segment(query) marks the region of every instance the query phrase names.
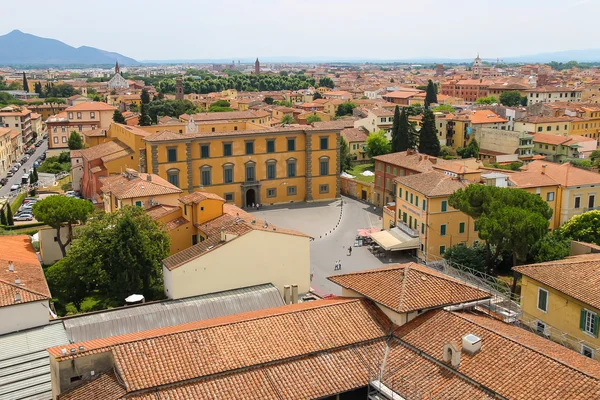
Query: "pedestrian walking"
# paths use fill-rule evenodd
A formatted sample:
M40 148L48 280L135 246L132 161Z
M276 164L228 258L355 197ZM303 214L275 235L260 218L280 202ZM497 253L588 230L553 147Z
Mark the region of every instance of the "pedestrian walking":
M342 265L341 260L339 262L338 269L341 270L342 269Z
M349 246L348 249L348 256L351 256L352 252L352 246Z
M260 204L258 202L256 205L256 209L258 212L260 208Z

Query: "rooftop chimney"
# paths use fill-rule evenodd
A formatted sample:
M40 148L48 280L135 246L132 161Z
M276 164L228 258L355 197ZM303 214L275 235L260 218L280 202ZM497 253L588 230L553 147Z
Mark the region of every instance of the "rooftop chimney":
M147 178L146 178L148 182L152 182L152 178L151 174L147 174Z
M448 363L453 367L457 369L460 364L461 358L461 354L457 346L454 342L450 342L443 346L443 362Z
M21 296L19 292L16 292L15 297L15 303L20 303L21 301Z
M286 304L286 305L291 303L291 289L290 285L284 285L284 304Z
M20 285L21 283L20 278L18 277L15 278L15 283L16 285Z
M470 333L462 337L462 348L464 352L471 355L475 354L480 351L482 343L482 338Z
M297 304L298 302L298 285L296 284L292 284L291 287L291 296L292 304Z
M14 272L14 266L13 261L9 261L8 266L8 271L10 272Z
M225 242L226 240L226 234L224 228L221 228L220 233L220 240L221 242Z
M542 172L540 173L545 174L546 172L546 166L548 165L544 164L542 166Z

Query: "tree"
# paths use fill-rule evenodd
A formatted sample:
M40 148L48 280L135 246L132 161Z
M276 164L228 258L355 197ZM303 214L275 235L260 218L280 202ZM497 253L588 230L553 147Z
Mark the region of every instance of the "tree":
M271 97L265 97L264 100L265 103L269 105L272 105L274 101L275 100Z
M432 111L428 109L425 109L423 115L422 124L421 129L419 133L419 152L433 156L438 156L441 148L435 124L435 117Z
M33 213L35 217L39 222L43 222L56 230L56 240L62 253L63 257L66 256L66 247L73 241L73 225L79 223L85 223L88 217L92 212L94 208L91 202L84 200L62 196L50 196L38 202L33 207ZM63 228L67 228L67 239L63 242L61 232Z
M321 119L318 115L314 114L307 117L306 120L308 124L311 124L315 122L320 122L321 120Z
M23 72L23 90L27 93L29 93L29 88L28 83L25 72Z
M332 89L336 86L335 85L332 79L328 77L324 77L319 80L319 87L327 87Z
M390 83L394 83L395 82L393 77L392 79L391 77L390 82Z
M387 139L384 130L379 130L381 131L371 133L368 137L366 143L367 151L367 155L371 158L377 156L387 154L391 152L391 145L389 140Z
M465 148L460 148L457 150L457 154L462 158L478 158L479 154L479 146L476 140L474 139L473 138Z
M440 104L432 109L433 112L440 112L449 113L453 113L455 110L451 105L445 104Z
M7 224L8 226L12 226L14 225L13 216L10 203L7 203L7 212L6 216Z
M150 102L150 96L148 90L144 88L141 93L140 96L142 105L143 104L149 104Z
M507 91L502 93L499 98L501 104L505 106L512 107L518 107L521 103L521 95L519 91L515 90L513 91Z
M559 232L555 231L546 235L539 240L531 247L530 254L530 258L536 263L538 263L562 259L570 255L570 244L571 240L562 236Z
M83 142L80 134L75 131L72 131L69 137L68 142L68 146L70 150L78 150L83 148Z
M353 110L356 106L356 104L352 102L348 101L346 101L338 106L338 108L336 111L336 116L340 116L351 115L353 114Z
M38 170L37 172L37 168L34 164L33 171L34 178L36 183L39 181Z
M562 237L568 238L572 240L600 245L600 210L592 210L573 217L560 227L558 231Z
M152 124L152 121L148 113L148 105L143 103L142 102L141 109L141 113L139 119L139 125L142 126L148 126Z
M126 121L123 115L120 110L116 109L113 114L113 120L115 123L124 124L126 123Z
M453 148L450 146L441 146L441 148L439 156L440 157L447 159L455 158L457 155L457 151Z
M482 105L489 105L493 104L498 103L498 99L496 97L492 96L488 96L486 97L481 97L476 100L475 104Z
M5 213L4 208L0 208L0 225L6 226L7 224L6 214Z
M352 168L352 156L349 149L349 146L344 137L340 136L340 171L344 171L348 170Z
M281 122L282 125L287 125L295 123L295 121L292 115L288 114L286 114L282 117Z
M403 107L400 113L399 106L395 106L394 117L392 132L392 139L391 144L392 152L398 152L405 151L409 148L411 148L411 142L410 137L414 134L412 125L409 123L407 113Z
M322 98L322 96L320 92L316 91L315 91L313 95L313 100L320 99Z
M452 263L458 264L480 272L486 272L486 267L485 259L486 249L484 245L480 244L473 245L471 248L461 243L453 246L447 249L443 256L444 258Z
M520 101L520 105L524 107L528 105L528 100L527 96L523 96Z
M437 92L432 80L430 79L427 86L426 90L425 105L426 108L429 108L430 104L435 103L437 103Z
M460 189L449 197L449 205L473 218L478 228L479 237L486 242L486 262L489 274L494 275L497 262L502 251L506 250L512 252L513 265L518 265L519 261L526 260L529 248L544 236L547 232L550 219L552 215L552 209L538 196L520 189L498 187L483 185L470 185L465 189ZM516 287L516 278L513 284L513 291Z

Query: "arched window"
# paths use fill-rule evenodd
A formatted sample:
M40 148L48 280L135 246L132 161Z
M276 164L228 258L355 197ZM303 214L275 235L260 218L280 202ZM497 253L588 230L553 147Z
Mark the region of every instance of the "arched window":
M272 159L266 161L266 179L276 179L276 160Z
M177 187L180 187L179 182L179 173L180 173L179 169L171 169L167 170L167 181Z
M253 162L247 162L245 165L245 181L248 182L255 182L256 180L256 170L255 163Z
M290 159L286 160L287 166L287 177L292 178L292 177L296 177L296 161L298 161L294 158L288 158Z
M319 158L319 171L321 176L324 176L329 175L329 157L325 156Z
M233 183L234 181L234 164L232 163L227 163L223 165L223 183Z
M212 179L211 173L212 167L208 165L205 165L201 167L201 185L204 186L210 186L211 184Z

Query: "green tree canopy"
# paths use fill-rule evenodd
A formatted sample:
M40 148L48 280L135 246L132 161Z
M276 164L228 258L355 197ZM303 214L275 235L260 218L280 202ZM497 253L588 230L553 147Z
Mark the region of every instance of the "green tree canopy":
M558 231L562 237L577 241L580 241L600 245L600 210L592 210L573 217L560 227Z
M77 239L73 242L66 257L48 269L47 276L50 288L63 307L68 303L73 302L79 310L86 296L90 293L98 293L103 299L104 307L122 305L128 295L141 292L149 301L163 296L162 275L162 260L169 255L170 240L166 231L139 207L126 206L113 213L99 213L78 231Z
M70 150L78 150L83 148L83 143L81 135L75 131L71 131L68 141L68 146Z
M394 118L392 130L392 139L391 144L392 152L401 152L413 147L413 140L410 138L416 135L413 127L408 120L408 116L404 107L400 113L399 107L397 105L394 112Z
M316 115L312 115L308 116L306 120L308 124L311 124L315 122L320 122L321 120L321 119L318 115L314 114Z
M63 257L66 256L66 247L73 241L73 225L80 223L85 223L88 217L92 212L94 208L91 202L65 196L53 195L46 198L36 203L33 207L33 213L35 217L39 222L43 222L56 230L56 240L61 250ZM61 230L67 228L67 239L63 242L61 235Z
M7 224L9 226L13 226L14 224L13 215L10 203L7 203L7 210L6 214Z
M520 189L498 187L483 185L470 185L465 189L460 189L450 196L449 201L450 206L459 210L473 218L478 227L479 237L486 242L487 252L486 260L488 265L488 273L495 275L494 267L502 251L507 250L512 253L514 265L518 265L519 261L525 261L530 247L547 233L549 221L552 215L552 209L538 196ZM492 255L492 247L496 249Z
M366 141L367 153L370 158L380 155L387 154L391 152L391 143L387 138L384 131L380 130L381 131L370 133Z
M29 88L28 83L25 72L23 72L23 83L22 81L23 86L23 90L28 93L29 92Z
M485 97L481 97L476 100L475 104L482 105L489 105L498 103L498 99L496 97L492 96L489 96Z
M319 87L327 87L332 89L336 86L335 85L332 79L328 77L324 77L319 80Z
M149 93L147 89L143 88L141 94L140 93L141 103L144 104L149 104L150 102L150 97Z
M282 125L287 125L296 123L292 115L288 114L285 114L280 121Z
M559 232L555 231L544 236L533 245L530 250L530 257L534 263L538 263L562 259L570 255L570 244L571 240L562 236Z
M118 110L118 109L114 111L113 116L113 121L120 124L125 124L126 122L126 121L123 115L120 110Z
M268 96L264 98L264 102L269 105L272 105L274 101L274 99L272 97Z
M471 139L471 140L468 145L464 148L460 148L457 150L457 154L462 158L478 158L479 156L479 147L478 143L475 139Z
M507 91L502 93L499 98L501 104L510 107L515 107L520 106L521 102L521 95L519 91L515 90L513 91Z
M336 111L336 116L340 116L351 115L353 114L353 110L356 106L356 104L350 101L347 101L339 105L338 109Z
M313 95L313 100L320 99L322 98L322 95L319 93L321 92L315 91Z
M426 90L425 105L427 108L433 103L437 103L437 91L432 80L430 79L427 86Z
M473 245L471 248L461 243L453 246L447 249L443 256L447 260L453 263L470 268L477 271L483 272L487 272L486 257L486 249L484 245L480 244Z
M440 104L432 109L433 112L440 112L449 113L453 113L455 110L451 105L445 104Z
M340 165L341 171L345 171L348 170L352 168L352 156L349 149L349 146L344 137L340 136Z
M6 214L5 213L4 208L0 208L0 225L6 226L7 224Z
M439 156L441 148L435 123L435 117L432 111L426 108L423 113L422 125L419 134L419 152L433 156Z
M149 105L142 102L141 106L141 110L139 120L139 125L142 126L150 126L152 123L152 119L150 118L149 111L148 112Z

